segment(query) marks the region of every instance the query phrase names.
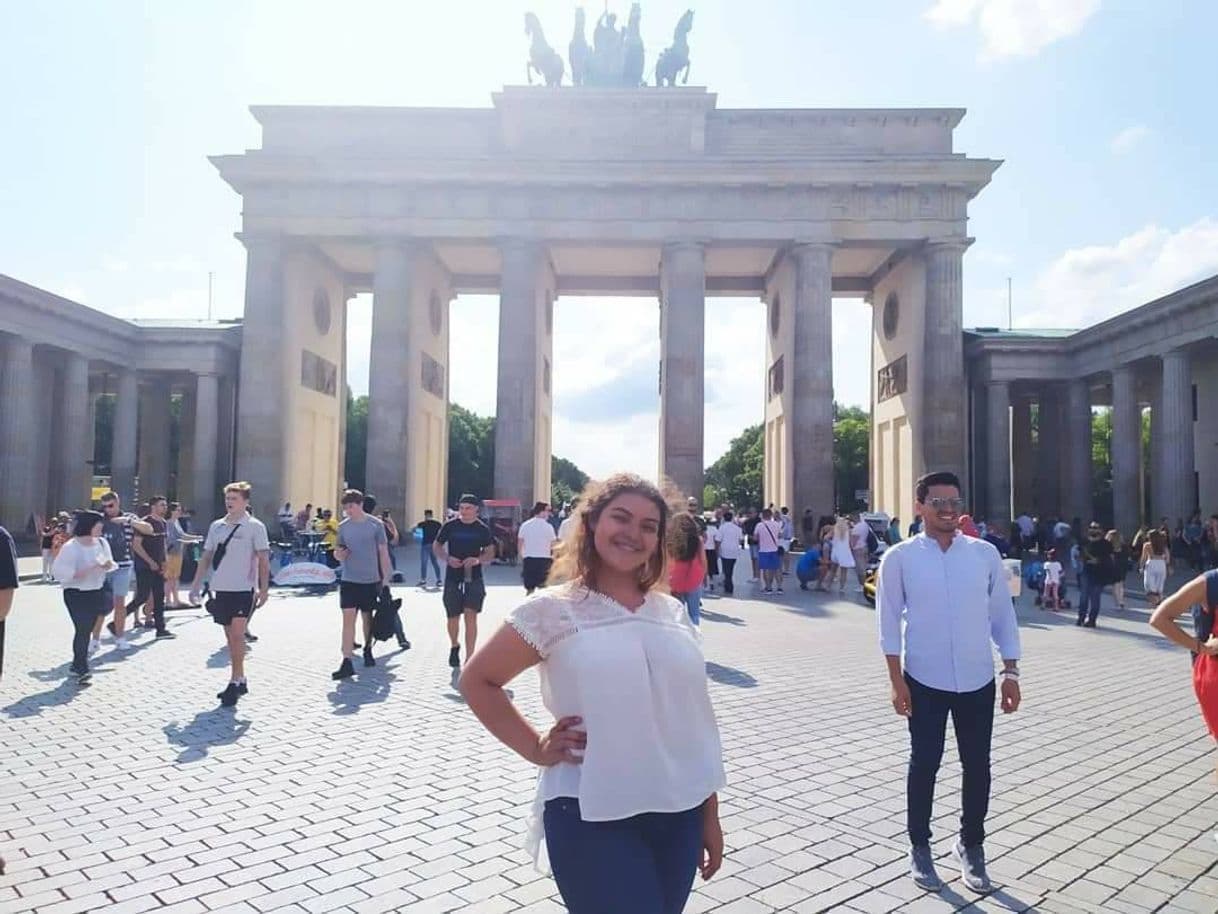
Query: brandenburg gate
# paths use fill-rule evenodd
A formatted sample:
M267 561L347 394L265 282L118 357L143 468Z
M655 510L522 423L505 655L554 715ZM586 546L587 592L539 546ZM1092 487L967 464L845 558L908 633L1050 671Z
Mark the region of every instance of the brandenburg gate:
M345 441L345 314L352 295L371 291L373 307L366 479L369 490L403 519L443 506L447 469L450 301L461 292L500 295L494 491L483 496L549 500L551 431L553 309L558 297L636 295L658 297L661 315L659 473L700 497L704 467L704 329L707 296L757 297L767 338L765 423L765 499L822 514L833 508L831 297L862 297L872 303L873 502L877 508L907 515L915 477L928 468L966 470L967 402L962 342L962 262L968 243L967 206L1000 164L955 152L952 133L965 112L957 109L723 109L703 87L615 88L537 86L504 88L486 109L255 107L262 147L212 160L243 201L240 237L248 254L238 405L236 473L254 483L257 510L265 516L284 502L334 504L341 484ZM585 358L598 359L596 339L588 339Z

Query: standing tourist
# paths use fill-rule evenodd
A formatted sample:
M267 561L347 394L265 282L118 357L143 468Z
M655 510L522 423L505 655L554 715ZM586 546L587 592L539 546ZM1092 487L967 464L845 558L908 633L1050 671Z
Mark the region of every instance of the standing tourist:
M899 517L894 516L891 520L885 535L888 546L894 545L902 540Z
M1021 655L1017 620L1001 558L991 545L961 534L957 525L963 504L958 477L944 471L922 477L916 484L917 509L924 522L924 533L886 550L880 565L877 589L877 613L881 646L887 664L894 710L908 719L911 747L907 784L907 825L910 844L910 873L917 886L932 892L943 887L934 867L930 830L935 783L944 749L947 718L951 715L963 771L961 830L952 852L960 863L963 882L978 893L991 891L983 846L991 783L990 758L995 696L994 666L991 640L1003 660L1001 702L1004 713L1013 713L1020 705L1018 661Z
M52 550L52 543L56 530L56 525L54 519L48 519L42 526L40 533L40 549L42 562L41 583L47 584L52 583L54 579L51 570L54 557Z
M229 682L217 696L223 707L235 707L239 698L249 692L244 668L245 638L248 622L255 609L265 604L269 593L269 536L264 524L247 513L252 488L248 482L233 482L223 488L225 515L209 526L189 597L191 604L199 602L204 577L209 576L210 597L207 608L214 621L224 628L231 666Z
M1097 521L1092 521L1089 525L1086 539L1080 548L1081 575L1080 584L1081 589L1077 625L1094 628L1100 611L1103 590L1105 586L1113 581L1113 547L1104 537L1104 531Z
M1062 607L1061 588L1064 572L1062 565L1058 558L1056 549L1050 548L1047 554L1047 560L1043 566L1044 580L1043 585L1042 608L1055 610Z
M759 513L756 508L750 508L741 526L748 545L752 576L747 583L756 583L760 580L759 553L756 535L756 529L761 520Z
M543 502L538 502L534 505L530 518L522 524L518 532L518 552L522 559L522 581L527 594L531 594L536 589L545 585L552 563L553 545L557 539L557 535L550 521L550 506Z
M848 517L840 516L835 523L833 530L833 536L830 553L832 561L830 582L836 574L838 581L838 592L839 596L844 594L848 575L850 570L855 568L856 564L851 543L852 537L852 526Z
M758 567L762 577L762 594L782 593L781 564L781 538L782 530L780 522L774 519L770 508L765 508L761 513L761 518L755 529L758 551Z
M703 580L706 572L706 564L701 534L693 516L687 513L677 513L673 518L666 540L666 548L668 560L670 591L673 597L681 601L685 608L693 625L700 624L700 610Z
M1201 571L1203 566L1202 544L1204 529L1201 519L1201 514L1198 510L1190 517L1188 523L1183 525L1181 535L1185 548L1184 555L1194 570Z
M852 524L850 536L850 546L857 582L857 587L861 592L869 563L869 542L872 532L869 524L856 513L852 513L849 518Z
M127 611L126 600L130 593L134 575L132 543L136 532L150 537L154 532L152 526L141 520L131 513L122 511L120 499L117 493L111 491L102 496L103 536L108 542L116 568L107 575L106 585L112 604L114 618L106 627L113 637L116 648L122 651L130 650L134 646L125 635ZM104 619L104 613L96 622L90 646L91 653L100 647L101 626ZM134 619L133 628L139 620Z
M459 686L470 708L493 736L541 769L528 845L540 867L547 857L566 908L572 914L674 914L683 911L697 870L707 880L720 868L724 848L716 795L725 782L721 743L707 687L704 655L683 605L657 588L663 583L668 507L657 487L631 474L619 474L593 486L583 501L572 548L564 550L556 565L567 584L538 593L522 604L464 670ZM539 666L543 704L557 722L546 732L537 733L504 692L504 685L531 666Z
M184 546L202 541L201 537L188 535L181 526L182 507L178 502L169 502L166 523L165 599L167 608L186 608L187 604L182 602L180 594L180 579L182 574Z
M432 509L425 509L423 520L416 524L414 529L421 532L420 555L419 587L426 587L427 570L429 561L434 571L435 583L438 588L441 583L441 575L439 563L433 550L434 542L442 526L440 522L435 519Z
M1143 576L1143 583L1150 607L1154 608L1159 605L1164 591L1171 562L1171 556L1166 537L1160 528L1149 531L1147 542L1144 544L1140 558L1140 566Z
M356 614L362 615L364 640L363 657L364 667L374 667L372 627L373 617L382 588L388 586L391 566L385 529L378 519L364 511L365 495L359 490L347 489L342 496L341 507L346 516L338 527L334 556L343 565L340 589L340 607L343 615L341 640L342 660L339 669L332 673L332 679L343 680L355 675L353 664Z
M91 633L98 618L106 612L105 580L107 573L116 568L106 539L102 536L103 516L93 511L82 511L76 515L71 537L59 551L52 568L53 577L63 586L63 598L74 628L71 671L81 686L89 684L88 650Z
M722 569L724 594L734 595L734 567L742 551L744 536L742 528L736 524L732 510L726 510L723 514L721 523L714 533L714 541Z
M781 534L779 544L779 551L781 563L781 576L789 576L791 560L790 556L791 548L794 538L794 526L788 508L784 506L780 511L779 515L774 518L781 526Z
M489 527L478 518L478 500L473 494L463 494L459 500L458 517L447 522L438 533L433 550L446 564L443 601L450 644L449 667L460 668L459 625L464 618L466 660L474 654L477 637L477 616L481 612L486 595L482 567L494 558L494 539Z
M1111 577L1114 597L1120 610L1125 608L1125 581L1132 563L1129 549L1124 543L1119 530L1112 529L1107 532L1105 538L1112 547L1112 572Z
M702 535L702 539L705 564L704 589L710 592L714 592L715 586L715 579L719 571L715 540L717 529L722 522L722 512L717 510L713 521L708 523Z
M294 516L294 533L304 533L308 532L309 527L312 514L312 506L309 502Z
M281 539L290 543L294 540L295 532L295 516L291 508L290 502L285 502L283 506L279 511L277 516L278 526L278 532Z
M137 530L132 541L132 548L135 558L134 564L136 575L136 597L126 607L128 614L144 605L151 598L153 609L151 623L146 618L145 627L154 627L157 638L168 639L175 637L165 626L165 573L167 528L165 517L167 502L164 496L158 495L149 500L149 512L142 520L152 529L152 533L143 533Z

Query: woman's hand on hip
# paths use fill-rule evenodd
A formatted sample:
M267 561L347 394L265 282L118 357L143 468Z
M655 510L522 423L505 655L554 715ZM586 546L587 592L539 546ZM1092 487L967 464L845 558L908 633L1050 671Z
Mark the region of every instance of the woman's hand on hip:
M577 764L582 763L582 754L587 742L586 732L575 728L582 723L582 718L575 716L563 717L544 735L539 738L533 762L542 767L549 767L562 762Z

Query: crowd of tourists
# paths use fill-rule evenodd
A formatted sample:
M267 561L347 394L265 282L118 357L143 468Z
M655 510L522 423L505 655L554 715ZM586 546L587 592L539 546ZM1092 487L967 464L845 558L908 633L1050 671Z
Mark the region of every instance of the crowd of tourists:
M722 584L725 597L734 594L734 564L748 552L752 577L762 595L781 592L797 536L787 508L701 511L695 499L675 509L656 486L630 473L591 484L578 502L557 512L539 501L517 533L525 598L479 650L477 621L487 593L481 570L494 558L495 542L474 495L462 495L452 517L442 524L428 514L415 526L423 547L420 576L444 566L443 597L452 666L468 706L493 736L541 769L527 841L539 865L551 868L564 901L571 912L682 911L696 875L709 880L720 867L725 849L717 796L725 782L722 743L710 697L698 628L701 594ZM897 519L879 532L861 515L802 518L801 586L843 592L847 578L878 563L876 618L895 713L907 719L910 742L905 811L911 881L929 892L942 888L931 846L934 790L951 715L963 774L961 827L951 849L964 885L980 894L991 890L984 849L995 707L1012 714L1020 708L1020 633L1001 555L1014 552L1042 562L1044 603L1060 603L1066 571L1056 554L1078 551L1084 602L1090 607L1105 564L1122 548L1099 524L1051 526L1046 540L1027 535L1022 515L1012 543L998 524L984 529L965 513L957 477L933 472L916 483L917 520L903 539ZM125 513L113 492L102 499L102 512L78 511L51 547L50 575L59 582L73 627L72 672L87 685L89 653L110 610L116 647L123 641L126 616L150 603L154 638L172 637L163 620L170 523L176 520L180 543L202 540L189 594L224 628L232 669L218 699L230 708L250 692L244 664L249 620L268 598L270 541L266 527L250 513L250 485L238 481L224 488L225 513L195 538L168 502L154 497L141 515ZM332 550L342 569L339 681L355 675L356 619L362 620L363 665L374 668L374 617L388 597L396 528L368 494L350 488L344 493ZM1166 597L1153 613L1151 624L1194 656L1194 687L1209 731L1218 740L1218 570L1210 570ZM517 709L505 685L533 665L539 667L544 705L555 723L538 731ZM12 539L0 529L0 621L8 614L18 582ZM1138 563L1172 562L1165 535L1146 530ZM1192 608L1194 627L1190 635L1175 622ZM1203 531L1185 530L1186 543L1205 544ZM309 526L328 519L303 511ZM408 647L398 622L399 647ZM1079 624L1095 621L1090 608Z

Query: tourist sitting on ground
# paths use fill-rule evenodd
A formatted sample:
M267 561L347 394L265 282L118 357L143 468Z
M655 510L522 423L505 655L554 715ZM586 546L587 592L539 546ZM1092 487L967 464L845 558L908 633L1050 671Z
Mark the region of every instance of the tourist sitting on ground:
M796 563L795 572L801 590L808 590L808 582L815 581L819 584L821 553L820 545L809 544Z

